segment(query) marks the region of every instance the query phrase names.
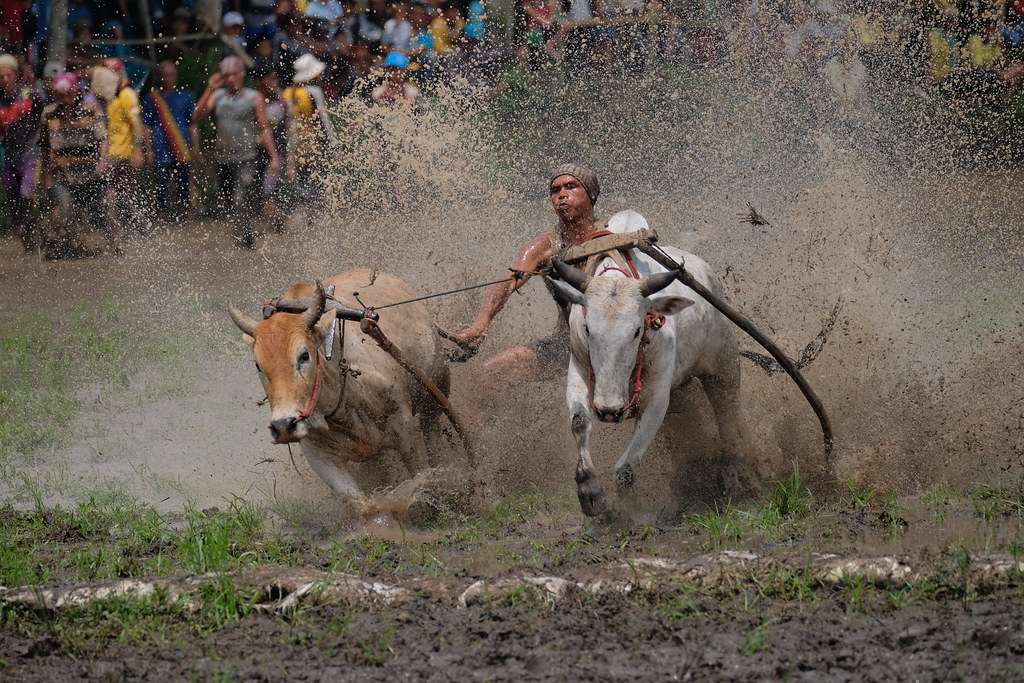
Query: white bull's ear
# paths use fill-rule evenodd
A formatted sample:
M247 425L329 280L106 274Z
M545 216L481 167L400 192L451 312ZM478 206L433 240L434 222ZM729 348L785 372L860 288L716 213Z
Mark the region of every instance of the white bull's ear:
M548 279L562 298L570 303L582 306L584 305L584 294L571 285L562 280L551 278Z
M684 310L696 302L688 298L680 296L663 296L649 299L649 310L657 314L668 316L676 314Z
M330 328L335 322L337 315L337 309L332 308L320 316L314 328L321 344L326 339Z

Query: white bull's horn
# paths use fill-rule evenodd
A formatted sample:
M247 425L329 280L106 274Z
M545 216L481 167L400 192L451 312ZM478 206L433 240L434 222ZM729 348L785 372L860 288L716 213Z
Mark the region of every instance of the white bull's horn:
M560 278L580 292L584 294L591 279L580 270L572 266L566 264L556 257L552 256L552 265Z
M317 291L312 301L312 305L302 314L302 319L306 326L311 329L314 327L324 311L326 300L325 290L321 281L317 281Z
M641 294L646 297L658 292L665 288L676 279L676 271L668 271L666 272L658 273L645 277L641 281Z
M233 321L240 330L251 336L255 336L255 328L258 323L255 319L250 317L239 311L229 303L228 308L229 314Z

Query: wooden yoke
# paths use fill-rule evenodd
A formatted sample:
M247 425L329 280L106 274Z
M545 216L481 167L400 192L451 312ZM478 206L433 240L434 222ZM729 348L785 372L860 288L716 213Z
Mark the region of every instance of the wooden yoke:
M635 232L610 234L594 238L582 244L571 246L565 249L561 257L563 262L578 267L585 263L582 268L588 276L594 276L598 264L604 257L611 257L621 269L627 272L632 271L624 257L624 253L631 249L638 248L642 245L657 242L657 232L651 228L645 228Z

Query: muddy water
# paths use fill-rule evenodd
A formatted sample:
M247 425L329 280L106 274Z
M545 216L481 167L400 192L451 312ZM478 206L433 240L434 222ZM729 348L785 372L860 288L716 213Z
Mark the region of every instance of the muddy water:
M266 235L253 253L233 249L225 224L194 224L128 243L126 257L47 263L22 255L9 238L0 247L2 290L21 294L0 304L0 315L9 320L22 306L57 311L64 303L113 295L129 302L142 327L171 327L202 340L202 349L180 367L146 369L123 394L94 396L85 387L77 441L55 452L24 457L20 471L58 500L94 487L119 486L158 506L211 505L235 495L266 501L290 519L322 520L332 497L299 456L268 442L264 424L268 413L246 349L222 309L229 300L251 312L296 280L310 281L357 265L387 269L429 293L494 279L513 262L519 244L554 225L543 193L548 169L569 158L592 164L603 179L599 215L630 207L643 213L665 242L696 251L717 268L732 301L794 354L816 335L830 309L840 301L840 317L822 356L806 373L831 413L838 442L833 462L823 462L815 418L790 382L745 365L743 399L755 438L748 457L764 459L781 478L795 460L821 484L848 477L877 490L915 491L968 482L996 467L1020 474L1024 407L1020 394L1022 254L1018 205L1023 177L988 164L945 165L956 153L969 157L972 148L947 124L885 112L892 90L868 87L850 103L835 100L816 71L793 71L773 79L736 78L726 73L682 74L670 70L658 78L592 86L583 93L557 72L539 84L521 108L499 100L499 117L445 94L422 117L403 111L378 114L352 102L338 108L350 134L335 154L328 213L295 216L286 235ZM495 395L476 390L480 358L454 368L454 400L479 426L483 463L474 475L478 501L534 486L551 493L571 482L574 460L559 379L521 383ZM639 519L653 519L682 507L699 509L720 498L717 434L705 399L697 391L676 398L669 420L637 475ZM484 350L490 353L548 333L556 315L544 289L532 283L494 322ZM431 302L440 324L456 331L471 321L480 295L471 292ZM604 480L632 431L630 424L600 427L594 449ZM405 475L392 463L363 475L373 485L398 482ZM742 221L749 203L769 220L766 226ZM21 485L3 481L5 494Z

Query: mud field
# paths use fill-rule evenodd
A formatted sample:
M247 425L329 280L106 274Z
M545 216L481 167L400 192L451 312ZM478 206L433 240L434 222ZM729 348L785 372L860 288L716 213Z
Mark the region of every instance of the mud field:
M0 547L0 677L12 680L396 680L754 680L777 679L896 680L1019 679L1024 648L1020 519L1024 504L1024 438L1021 175L1000 151L979 147L918 90L868 81L853 99L832 94L810 67L775 79L667 70L621 88L594 83L570 98L566 74L555 69L537 87L507 93L488 113L444 93L422 118L393 111L336 152L329 212L291 217L285 234L264 234L253 252L234 249L226 224L206 220L131 240L124 257L48 262L23 253L12 238L0 240L0 324L5 351L0 516L7 537ZM361 265L394 273L427 293L500 278L522 242L553 227L545 193L546 172L568 158L590 163L602 177L598 215L634 207L671 244L698 253L716 268L731 301L794 354L812 339L837 303L839 316L822 354L805 373L832 416L837 448L824 459L816 420L791 382L744 364L742 402L753 436L746 458L764 462L769 475L738 500L725 495L717 430L700 391L682 392L638 473L635 499L598 521L580 515L572 485L575 451L564 403L564 377L520 383L496 394L479 388L479 365L487 354L548 334L556 315L544 287L532 282L493 323L482 355L453 367L453 401L473 426L481 463L471 472L452 437L444 447L444 466L411 480L395 458L354 470L381 510L363 520L346 516L297 450L271 444L251 353L224 311L229 302L256 316L263 301L289 287ZM480 297L475 291L429 302L439 324L456 331L470 323ZM604 483L633 428L627 423L598 428L593 452ZM427 499L436 514L418 527L402 516L411 501ZM359 105L343 104L337 115L362 122ZM763 226L744 221L751 205L768 220ZM210 528L227 529L215 550Z

